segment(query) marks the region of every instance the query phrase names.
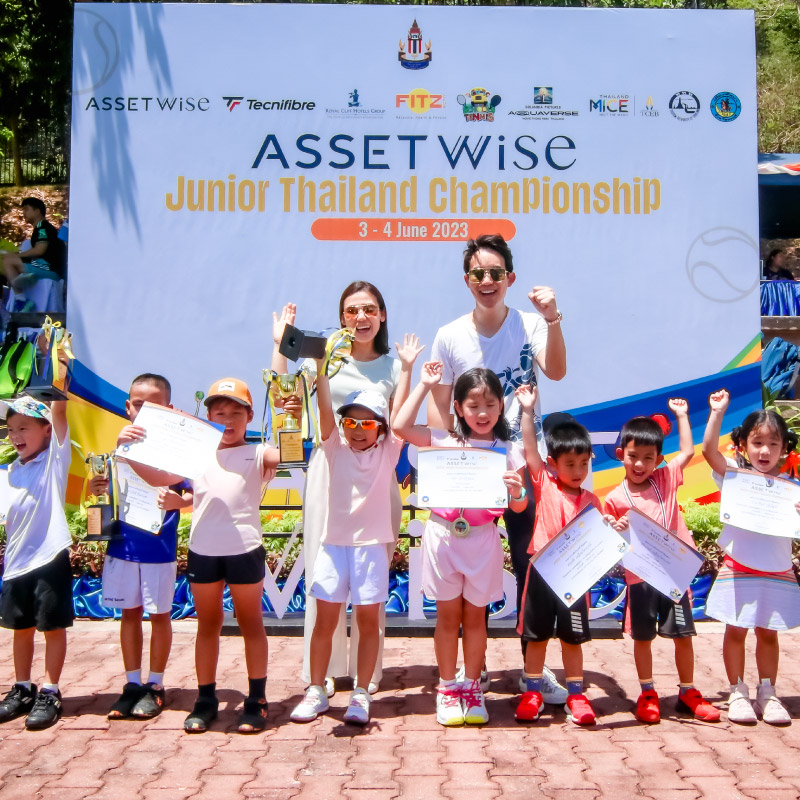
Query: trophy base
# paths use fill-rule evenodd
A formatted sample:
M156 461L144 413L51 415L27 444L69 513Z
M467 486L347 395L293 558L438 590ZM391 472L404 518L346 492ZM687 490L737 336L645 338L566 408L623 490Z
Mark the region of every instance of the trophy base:
M283 429L278 432L277 439L280 461L278 469L288 469L307 468L305 453L304 442L301 430L297 429Z
M38 400L45 402L50 402L54 401L67 400L67 396L66 391L63 391L51 385L47 386L29 384L24 391L28 395Z
M121 540L123 536L121 532L119 520L114 519L112 505L92 505L87 507L87 534L84 541L95 542L104 542Z

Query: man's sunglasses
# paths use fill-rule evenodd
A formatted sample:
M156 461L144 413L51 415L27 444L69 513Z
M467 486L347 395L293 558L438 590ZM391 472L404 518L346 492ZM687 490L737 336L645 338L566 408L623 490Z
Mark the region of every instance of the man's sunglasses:
M490 277L493 282L499 282L506 279L507 274L507 270L502 268L491 268L487 269L481 268L473 268L475 269L470 269L468 273L469 281L473 283L481 283L488 272Z

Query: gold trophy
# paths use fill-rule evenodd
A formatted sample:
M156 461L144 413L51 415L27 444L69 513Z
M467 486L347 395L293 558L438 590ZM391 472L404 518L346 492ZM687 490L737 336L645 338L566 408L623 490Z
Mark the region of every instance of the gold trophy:
M86 541L110 541L122 538L116 510L112 456L108 454L96 454L90 453L85 461L88 467L89 475L94 478L102 478L109 482L109 491L96 497L96 503L86 506L87 514L87 530Z
M303 414L308 408L307 393L307 385L304 372L301 370L294 374L279 374L270 370L264 370L263 375L269 396L268 401L273 412L271 419L275 419L274 402L277 398L282 398L284 402L291 397L301 397L302 407L300 420L289 414L284 414L281 428L276 433L276 441L280 456L279 468L289 469L290 468L306 467L303 432L301 423Z

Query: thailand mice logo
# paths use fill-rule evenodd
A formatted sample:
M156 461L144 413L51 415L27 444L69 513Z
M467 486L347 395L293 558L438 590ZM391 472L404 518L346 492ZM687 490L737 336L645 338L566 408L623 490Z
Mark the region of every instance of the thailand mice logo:
M741 110L741 103L737 95L727 91L723 91L716 94L711 101L710 108L713 116L719 121L728 122L732 121L739 117Z
M243 96L223 96L222 100L224 100L229 111L233 111L233 109L240 105L244 98Z
M681 121L687 121L695 118L699 112L700 108L700 102L697 96L691 91L684 90L674 93L669 102L669 108L672 116Z
M466 122L481 121L494 121L494 112L501 102L501 98L498 94L490 96L490 92L486 88L474 87L466 96L461 94L457 96L457 100L461 104L464 117Z
M589 103L589 110L590 114L602 117L616 118L620 118L629 116L632 103L629 94L600 94L596 100L590 98Z
M415 18L408 32L407 44L404 44L402 40L399 43L398 59L401 65L407 69L417 70L427 68L432 59L432 53L431 42L429 41L423 46L421 30Z

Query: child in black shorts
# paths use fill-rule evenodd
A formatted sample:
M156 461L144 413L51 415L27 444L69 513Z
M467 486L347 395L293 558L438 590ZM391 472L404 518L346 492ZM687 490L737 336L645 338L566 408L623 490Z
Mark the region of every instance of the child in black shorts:
M0 625L13 630L15 683L0 704L0 723L27 714L25 724L29 730L46 729L58 720L63 710L58 683L65 659L67 641L66 628L73 625L72 578L69 554L71 539L64 511L65 492L70 458L70 439L67 425L65 401L53 402L50 408L37 400L24 396L9 402L0 402L0 412L6 416L10 441L19 456L7 469L11 501L6 522L7 541L0 601ZM31 681L35 630L43 632L45 640L45 680L40 691Z

